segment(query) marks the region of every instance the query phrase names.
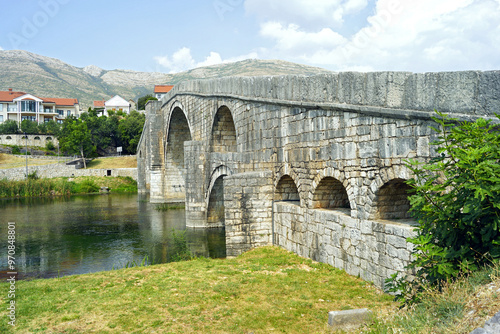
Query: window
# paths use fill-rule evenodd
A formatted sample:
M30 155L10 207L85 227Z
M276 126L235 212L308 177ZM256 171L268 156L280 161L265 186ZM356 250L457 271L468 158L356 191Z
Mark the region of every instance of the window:
M57 120L58 125L59 124L63 124L63 120Z
M71 115L71 110L67 110L67 117L70 117Z
M64 116L64 110L57 109L57 113L61 116Z
M7 111L10 112L17 112L17 105L15 104L13 105L8 105L7 107Z
M44 122L47 123L52 120L50 118L46 118L45 117Z
M34 116L22 116L21 118L22 122L24 120L29 120L35 122L36 122L36 117Z
M36 103L35 101L31 101L27 100L28 101L21 101L21 111L24 112L35 112L36 110Z
M3 104L0 103L0 112L4 111L3 110Z
M3 115L0 115L0 123L3 122ZM0 103L0 105L1 105L1 104Z

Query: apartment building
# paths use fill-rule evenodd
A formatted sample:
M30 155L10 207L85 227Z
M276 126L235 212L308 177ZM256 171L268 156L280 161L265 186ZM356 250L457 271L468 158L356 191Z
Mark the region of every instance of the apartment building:
M23 92L18 92L11 89L7 91L0 91L0 123L10 120L14 120L20 123L26 119L40 123L47 122L51 120L61 123L69 116L79 117L80 113L80 109L78 99L70 98L42 98Z

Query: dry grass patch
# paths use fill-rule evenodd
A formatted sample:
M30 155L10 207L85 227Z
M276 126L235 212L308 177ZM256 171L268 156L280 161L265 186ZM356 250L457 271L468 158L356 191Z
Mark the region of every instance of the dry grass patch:
M10 154L0 153L0 169L7 169L12 168L25 167L26 163L26 157L20 157ZM28 155L28 166L36 166L52 164L56 164L58 161L56 160L32 159Z
M93 160L89 163L87 167L91 169L95 169L118 168L137 168L137 160L136 156L124 156L122 157L99 158Z
M372 285L327 265L313 262L276 247L262 247L248 252L234 259L203 259L145 267L122 269L108 272L18 283L18 333L44 332L49 333L73 332L128 333L262 333L276 332L297 333L329 333L327 326L328 311L335 310L367 307L378 313L396 309L397 305L390 296L376 292ZM0 298L5 299L6 294L1 294ZM3 282L1 288L8 288Z

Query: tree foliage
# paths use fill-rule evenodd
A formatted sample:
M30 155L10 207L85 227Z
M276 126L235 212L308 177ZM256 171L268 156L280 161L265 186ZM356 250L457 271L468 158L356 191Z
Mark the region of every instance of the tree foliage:
M96 147L92 142L92 137L91 132L88 128L86 123L81 119L76 119L71 117L65 120L59 141L60 146L62 150L71 154L75 154L80 155L83 160L86 169L86 165L85 158L95 155Z
M137 106L138 110L145 110L145 106L149 100L158 100L158 99L150 94L144 96L139 98Z
M439 112L440 118L434 118L440 128L433 128L440 134L436 143L438 156L425 163L410 159L407 165L416 176L409 182L414 192L410 198L411 212L418 222L416 237L408 240L415 245L413 255L415 260L406 268L416 272L417 280L410 283L404 278L396 279L395 275L388 281L392 291L403 291L402 297L409 301L418 301L418 293L424 284L439 284L445 280L476 269L500 257L500 138L498 126L493 124L489 120L479 119L474 122L458 122Z
M145 115L136 111L132 111L128 116L120 120L118 125L119 135L124 146L125 151L130 154L136 154L137 146L139 142L142 132L145 121Z
M0 124L0 134L15 134L19 132L18 124L16 121L12 120L8 120Z

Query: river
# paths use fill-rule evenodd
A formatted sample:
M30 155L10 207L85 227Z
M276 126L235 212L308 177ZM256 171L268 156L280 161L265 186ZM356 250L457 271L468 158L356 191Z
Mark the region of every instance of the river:
M154 204L148 203L148 198L137 195L111 194L51 198L37 198L0 200L0 237L0 269L4 275L8 271L8 234L9 222L15 222L15 253L15 267L19 279L57 277L116 269L139 264L146 259L148 263L156 264L170 262L174 248L174 232L178 241L185 240L192 255L216 258L225 258L225 229L186 229L184 209L157 211Z

